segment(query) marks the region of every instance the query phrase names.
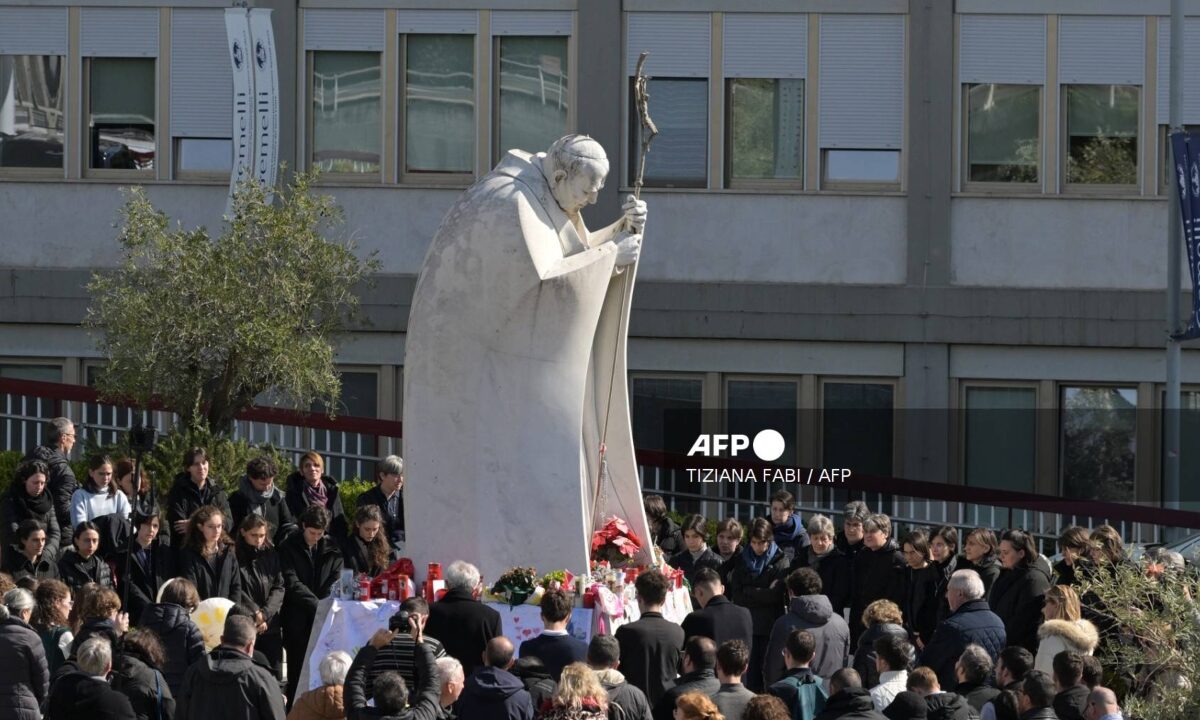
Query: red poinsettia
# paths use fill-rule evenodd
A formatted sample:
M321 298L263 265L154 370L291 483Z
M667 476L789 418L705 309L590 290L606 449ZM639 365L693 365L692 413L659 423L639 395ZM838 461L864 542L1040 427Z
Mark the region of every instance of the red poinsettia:
M623 519L614 517L593 533L591 544L593 560L606 560L613 564L624 563L633 558L642 547L642 541L629 527Z

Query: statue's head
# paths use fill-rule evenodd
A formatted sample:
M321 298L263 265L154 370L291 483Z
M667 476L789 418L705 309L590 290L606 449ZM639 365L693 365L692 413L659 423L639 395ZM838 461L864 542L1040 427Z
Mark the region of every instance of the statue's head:
M553 143L547 152L546 175L553 194L560 207L569 215L577 214L582 208L596 202L598 191L602 188L609 169L607 157L601 145L586 135L572 134L563 137Z

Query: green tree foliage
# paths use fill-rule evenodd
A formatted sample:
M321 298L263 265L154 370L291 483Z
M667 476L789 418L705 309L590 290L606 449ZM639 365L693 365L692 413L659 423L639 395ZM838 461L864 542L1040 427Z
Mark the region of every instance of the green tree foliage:
M1092 573L1079 589L1081 597L1117 630L1118 636L1103 644L1096 653L1106 669L1107 683L1124 696L1122 703L1126 717L1141 720L1192 720L1200 716L1200 612L1195 601L1200 587L1193 571L1182 572L1168 571L1161 580L1146 575L1141 564L1123 563L1118 566Z
M236 414L265 392L296 408L321 403L331 413L340 395L340 381L334 365L334 333L360 317L355 287L379 266L373 256L360 262L352 242L328 240L323 236L341 221L341 212L330 197L312 193L313 174L299 174L274 203L268 202L265 187L250 183L239 189L223 232L213 240L205 228L186 230L172 224L165 214L155 209L140 188L129 190L119 237L124 253L118 271L95 273L88 288L94 298L86 321L108 363L97 385L105 398L130 400L144 406L156 398L179 415L182 429L209 427L219 434L228 433Z

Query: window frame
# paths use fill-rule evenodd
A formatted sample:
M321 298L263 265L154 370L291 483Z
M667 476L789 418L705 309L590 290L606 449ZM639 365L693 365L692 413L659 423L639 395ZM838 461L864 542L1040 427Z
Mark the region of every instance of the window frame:
M491 104L489 111L491 117L490 138L490 168L501 162L503 150L500 144L501 120L501 88L500 77L501 45L506 38L525 39L531 38L542 39L565 38L567 65L566 72L567 86L565 95L567 104L566 111L566 124L563 136L576 132L575 101L575 84L576 78L572 60L575 54L574 35L525 35L491 35L491 65L489 97ZM530 152L546 151L546 148L525 148Z
M205 184L228 184L236 162L233 149L233 138L205 138L173 136L171 140L171 179L186 182L193 182ZM181 168L181 143L187 140L228 140L230 144L230 169L226 171L207 171L185 170Z
M969 485L967 475L967 432L968 393L972 389L1002 389L1029 390L1033 392L1034 404L1033 471L1033 488L1030 492L1038 493L1040 463L1042 458L1041 435L1043 431L1042 414L1045 410L1042 406L1042 389L1038 381L1013 381L964 378L957 381L957 416L954 430L956 439L954 451L956 455L954 465L959 484L964 487L980 487Z
M713 114L712 107L713 79L709 76L700 77L682 76L663 76L650 78L648 82L659 81L680 81L702 83L705 89L705 158L703 179L684 183L666 184L651 184L645 181L643 188L662 191L697 190L710 190L713 150L711 143ZM632 189L637 179L639 160L639 148L641 141L641 125L635 97L635 76L629 75L625 78L627 89L624 101L626 103L627 117L625 124L626 141L621 152L627 157L628 173L622 179L621 190Z
M71 154L76 150L72 141L71 116L73 109L71 99L72 65L69 54L65 55L54 53L18 54L3 54L3 57L57 57L61 59L63 71L61 95L62 95L62 117L63 129L61 133L63 148L63 160L62 169L0 165L0 178L17 180L24 179L63 179L67 177Z
M1123 196L1140 195L1143 185L1144 169L1146 161L1146 140L1144 131L1145 111L1145 85L1117 83L1098 84L1102 87L1107 85L1134 88L1137 94L1135 106L1137 110L1137 133L1135 145L1137 156L1134 172L1136 180L1131 184L1121 184L1105 183L1101 184L1073 183L1068 181L1069 172L1068 167L1070 152L1068 93L1069 88L1081 86L1096 86L1098 83L1060 83L1058 87L1059 116L1058 121L1058 144L1057 157L1059 164L1059 191L1065 195L1092 195Z
M82 99L79 121L81 136L79 144L81 174L84 179L105 180L132 180L141 183L158 180L162 175L165 142L164 131L170 132L163 121L162 74L163 70L161 57L135 56L114 57L100 56L84 56L80 58L82 67L80 92ZM90 120L92 111L91 84L93 60L119 59L149 61L154 63L154 120L155 150L154 167L149 170L137 170L98 168L91 168L92 153Z
M380 111L381 115L379 144L380 150L380 165L378 173L353 173L321 171L319 184L374 185L386 184L384 155L386 151L387 124L386 115L387 92L384 83L386 78L384 63L386 54L384 50L365 50L305 50L305 97L306 101L305 152L304 166L310 171L318 167L314 157L315 149L315 131L316 119L314 91L315 87L315 57L317 53L341 53L374 54L379 57L380 81Z
M824 444L826 431L824 420L825 404L824 389L827 384L866 385L886 385L892 387L892 454L891 473L894 477L903 463L903 410L905 406L902 391L902 378L882 376L881 377L824 375L817 378L814 403L816 413L814 433L816 440L815 450L818 466L824 468L827 464L824 456L825 450Z
M1045 84L1010 83L964 83L960 85L960 105L962 109L960 121L960 167L961 187L963 192L981 192L999 194L1021 194L1025 195L1041 193L1046 176L1045 157L1044 119L1046 110ZM974 181L970 180L970 112L969 93L971 86L984 84L1003 85L1011 85L1036 88L1038 92L1037 139L1037 181L1031 183L1019 182Z
M480 86L483 80L479 75L480 34L433 32L418 32L414 33L399 33L397 60L398 71L396 81L396 121L395 133L397 140L395 149L397 182L402 185L448 186L466 188L476 180L476 172L408 172L406 165L407 127L406 97L407 93L407 60L408 38L412 35L425 35L466 36L472 38L472 67L474 90L473 95L474 103L473 141L475 145L472 155L474 165L478 165L480 155L479 138L479 125L482 111L479 106ZM497 84L493 77L491 81L493 85ZM486 97L492 97L490 92Z
M723 188L732 190L793 191L806 191L806 179L810 160L808 150L809 122L809 82L808 78L754 78L721 76L724 83L723 92L723 125L721 133L723 148ZM803 83L802 95L804 104L801 115L802 128L799 140L801 149L802 163L798 177L793 179L783 178L735 178L733 174L733 144L731 134L733 130L733 85L736 81L748 79L777 81L787 79L797 79Z
M820 189L826 191L841 191L859 193L888 193L903 192L904 188L903 179L906 171L904 150L900 148L838 148L820 147ZM897 156L897 179L893 181L880 181L830 180L828 173L828 153L841 151L860 152L894 152Z
M1148 449L1142 447L1146 442L1146 438L1142 437L1138 414L1142 410L1142 384L1136 381L1120 382L1104 382L1061 380L1054 383L1055 395L1055 430L1057 450L1055 481L1056 490L1059 497L1070 500L1079 498L1068 497L1065 493L1065 456L1066 444L1064 435L1065 391L1069 388L1094 389L1132 389L1135 393L1133 434L1134 438L1134 448L1132 486L1132 497L1127 500L1115 500L1111 502L1121 502L1132 503L1136 502L1141 480L1140 456L1145 452L1155 453L1153 446ZM1161 446L1161 437L1156 445ZM1152 445L1155 438L1150 438Z
M1163 124L1155 124L1158 146L1158 163L1157 194L1161 196L1167 196L1170 191L1171 171L1173 167L1171 156L1170 129L1169 125ZM1184 123L1183 130L1190 132L1200 132L1200 123L1196 124Z

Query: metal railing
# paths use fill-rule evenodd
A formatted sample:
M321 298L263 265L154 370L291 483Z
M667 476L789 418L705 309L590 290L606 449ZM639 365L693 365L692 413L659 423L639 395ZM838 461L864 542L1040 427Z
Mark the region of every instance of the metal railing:
M709 518L735 517L747 525L752 518L768 515L770 494L783 487L795 496L797 508L807 514L820 513L837 517L848 500L864 500L872 510L890 515L896 535L911 528L951 525L965 531L979 526L994 529L1021 528L1035 535L1041 551L1053 555L1060 530L1067 525L1095 526L1106 522L1116 528L1128 542L1161 543L1169 529L1200 530L1200 514L1151 506L1083 500L887 477L855 475L845 484L695 483L686 472L694 463L687 457L643 449L637 452L643 491L662 495L669 508L683 512L698 512ZM316 450L326 458L326 471L338 479L371 478L377 458L401 452L402 427L400 422L348 416L333 418L317 413L255 407L238 415L233 437L257 444L269 444L296 459L305 451ZM0 450L26 451L40 444L46 419L64 415L75 420L79 440L93 439L100 444L111 444L136 421L138 411L124 405L100 402L94 388L36 381L0 379ZM177 416L165 409L142 410L141 420L164 430L174 425ZM708 466L747 467L743 462L706 459Z

